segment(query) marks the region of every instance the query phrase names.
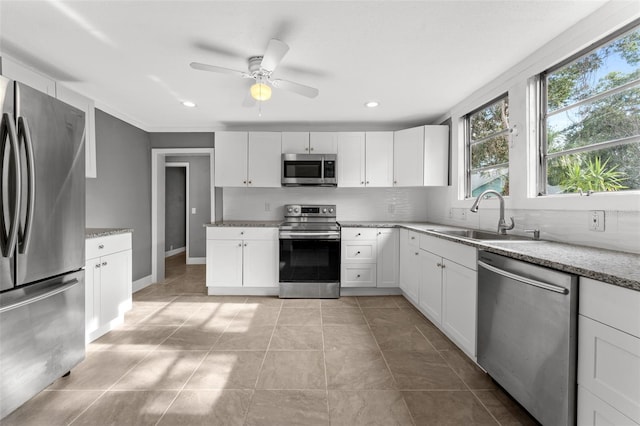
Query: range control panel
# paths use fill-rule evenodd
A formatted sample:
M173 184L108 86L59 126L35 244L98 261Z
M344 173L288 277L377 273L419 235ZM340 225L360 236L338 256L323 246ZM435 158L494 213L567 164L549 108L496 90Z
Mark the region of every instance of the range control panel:
M290 204L284 206L284 217L304 217L327 218L336 218L336 205L308 205Z

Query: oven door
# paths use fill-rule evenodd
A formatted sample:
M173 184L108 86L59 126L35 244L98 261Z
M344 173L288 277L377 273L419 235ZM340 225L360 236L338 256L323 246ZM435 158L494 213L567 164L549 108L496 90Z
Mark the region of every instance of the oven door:
M280 283L340 283L340 239L319 239L299 238L287 239L281 238L279 242L280 246L279 252L280 256L279 279Z

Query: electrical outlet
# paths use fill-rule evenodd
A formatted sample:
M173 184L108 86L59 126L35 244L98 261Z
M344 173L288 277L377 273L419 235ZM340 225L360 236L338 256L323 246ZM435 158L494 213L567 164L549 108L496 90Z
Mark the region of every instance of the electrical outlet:
M465 208L461 208L463 209L460 209L460 217L462 220L466 220L467 218L467 210Z
M589 218L589 230L593 231L602 232L605 230L605 212L601 210L590 211Z
M270 211L270 204L269 202L265 202L264 207L265 211L268 212Z
M453 211L455 210L453 208L449 208L448 215L449 218L452 219L454 215Z
M195 207L191 209L191 214L196 214L196 208Z

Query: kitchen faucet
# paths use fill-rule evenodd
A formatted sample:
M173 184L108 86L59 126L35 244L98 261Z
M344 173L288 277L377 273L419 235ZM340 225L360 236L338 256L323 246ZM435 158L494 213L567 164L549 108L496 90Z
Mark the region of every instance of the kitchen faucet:
M513 229L515 225L513 217L510 218L511 224L510 226L507 225L504 218L504 200L501 194L495 190L489 189L481 193L476 199L470 210L472 212L476 213L480 202L483 198L490 194L494 194L498 197L500 204L500 213L498 225L498 234L506 235L506 231Z

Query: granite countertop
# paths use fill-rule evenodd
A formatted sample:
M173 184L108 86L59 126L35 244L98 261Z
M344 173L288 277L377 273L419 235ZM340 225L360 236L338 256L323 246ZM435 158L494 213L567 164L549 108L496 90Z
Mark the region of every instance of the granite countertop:
M128 233L133 233L133 229L129 228L85 228L85 238L88 239L102 237L119 234Z
M283 221L279 220L277 221L226 221L209 223L203 225L206 227L274 227L278 228Z
M439 233L435 230L429 230L429 228L450 229L461 229L456 227L431 223L399 222L351 222L339 221L342 227L401 227L451 241L468 245L491 252L527 262L586 277L634 290L640 291L640 255L636 254L605 249L575 245L558 242L542 240L510 241L480 241Z

